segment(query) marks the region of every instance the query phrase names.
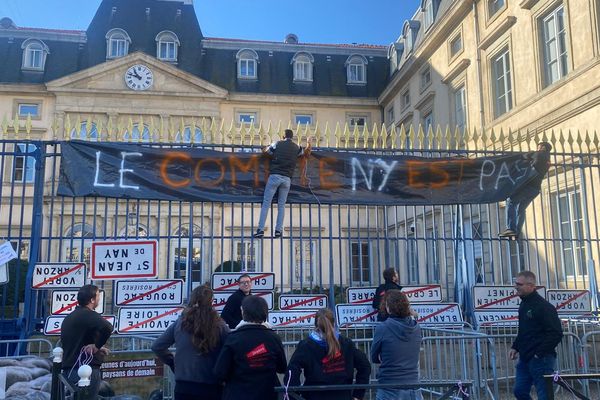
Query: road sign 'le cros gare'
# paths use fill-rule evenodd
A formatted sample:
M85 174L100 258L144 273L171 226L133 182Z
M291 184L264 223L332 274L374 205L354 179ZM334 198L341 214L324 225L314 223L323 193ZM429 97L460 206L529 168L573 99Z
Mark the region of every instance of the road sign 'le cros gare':
M139 278L157 278L157 241L153 240L148 240L140 241L136 240L134 241L104 241L100 242L96 241L92 243L91 260L91 278L95 279L105 280Z

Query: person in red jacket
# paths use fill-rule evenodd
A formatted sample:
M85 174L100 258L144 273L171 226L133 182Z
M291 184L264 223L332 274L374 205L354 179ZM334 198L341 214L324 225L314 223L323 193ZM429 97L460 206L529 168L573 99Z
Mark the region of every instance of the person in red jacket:
M289 386L298 386L300 382L300 374L304 374L306 386L322 385L353 384L356 370L356 384L368 384L371 370L370 364L365 354L355 347L354 343L348 338L339 335L334 326L334 319L332 311L325 308L318 311L315 318L315 330L305 339L299 343L289 363L287 376L284 381L290 381ZM308 400L339 400L362 399L366 390L347 391L302 392L302 396Z
M277 396L273 388L281 385L276 373L284 373L286 369L286 359L282 341L276 333L265 325L268 314L268 306L265 300L261 297L250 295L242 300L242 311L243 321L227 338L215 365L214 372L219 379L225 382L223 400L276 400Z

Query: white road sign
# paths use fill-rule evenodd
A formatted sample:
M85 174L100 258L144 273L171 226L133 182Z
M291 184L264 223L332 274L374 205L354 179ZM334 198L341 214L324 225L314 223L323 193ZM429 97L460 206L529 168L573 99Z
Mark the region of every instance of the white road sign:
M73 290L65 291L52 291L51 314L56 315L65 315L69 314L74 311L78 303L77 299L77 295L78 291ZM104 290L100 290L100 301L98 305L95 310L97 312L100 314L104 314L105 294Z
M474 313L476 322L478 326L497 326L518 325L518 310L495 310L485 311L475 310Z
M354 324L369 324L377 322L376 318L378 311L372 308L371 304L336 304L336 311L337 323L341 326L346 326Z
M15 251L11 242L7 241L0 245L0 264L5 264L14 259L18 257L18 256Z
M357 304L371 304L375 295L376 287L349 287L347 290L347 297L348 303Z
M250 276L252 280L252 290L259 292L274 290L275 282L275 274L266 272L250 273L241 272L239 273L214 273L212 277L212 288L216 291L234 291L239 289L238 279L242 274L246 274Z
M91 279L105 280L124 279L147 278L156 278L158 273L157 264L157 250L158 246L156 240L136 240L132 241L112 241L100 242L96 241L92 243L91 256Z
M402 292L406 294L409 299L411 304L420 303L442 302L442 294L441 285L433 284L431 285L410 285L402 287Z
M415 304L411 306L418 314L417 321L424 325L453 324L462 324L463 320L461 311L459 305L455 303L433 303L429 304Z
M61 335L61 327L63 322L67 315L51 315L46 318L44 326L44 335L52 336L53 335ZM113 327L117 326L116 325L116 317L111 315L105 315L101 317L110 322Z
M327 307L327 295L312 295L280 295L279 300L279 309L283 311L286 310L314 310Z
M32 284L32 289L45 289L76 288L78 289L85 284L85 273L86 265L83 263L37 263L34 268Z
M183 298L183 280L177 279L171 280L154 280L116 281L115 304L118 306L154 306L177 305L182 304Z
M558 314L575 314L579 315L592 312L590 291L586 290L574 290L550 289L546 293L546 298L557 310Z
M0 266L0 285L8 283L9 281L8 264L6 263L1 265Z
M511 310L518 309L521 301L516 292L516 289L512 286L473 286L473 299L476 310ZM546 291L545 287L537 287L537 292L544 298Z
M305 327L314 327L316 311L271 311L268 316L268 321L272 327L282 328Z
M226 303L228 298L234 293L232 292L213 292L213 307L218 311L222 311ZM266 301L270 310L274 309L273 308L274 299L273 292L252 292L252 295L263 297Z
M177 320L184 307L155 307L133 308L123 307L119 309L117 332L121 334L162 333L173 323Z

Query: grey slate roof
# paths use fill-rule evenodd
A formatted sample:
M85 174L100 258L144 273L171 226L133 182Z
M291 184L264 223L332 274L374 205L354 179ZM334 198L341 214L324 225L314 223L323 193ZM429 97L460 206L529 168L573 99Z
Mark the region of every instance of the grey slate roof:
M167 29L177 34L181 45L178 50L177 67L232 92L271 94L364 97L376 98L388 83L389 65L385 47L365 45L291 44L230 39L204 38L193 7L188 1L138 0L103 0L86 32L54 30L0 26L0 58L4 60L4 66L0 68L0 83L41 83L50 81L99 64L106 61L106 33L113 28L120 28L127 32L132 41L129 47L129 53L140 51L156 57L156 34ZM29 72L21 70L22 54L21 43L28 38L41 38L50 49L44 72ZM241 80L237 78L236 52L244 48L254 49L259 54L258 81ZM307 51L314 56L313 83L294 83L291 61L296 51ZM345 61L353 54L361 54L368 60L366 85L347 85Z

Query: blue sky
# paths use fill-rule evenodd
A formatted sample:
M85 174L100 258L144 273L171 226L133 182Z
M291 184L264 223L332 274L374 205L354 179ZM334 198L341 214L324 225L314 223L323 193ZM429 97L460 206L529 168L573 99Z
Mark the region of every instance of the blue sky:
M412 16L420 4L421 0L307 0L303 2L297 2L281 0L194 0L194 4L204 36L245 39L283 41L287 33L295 33L301 42L322 43L359 43L387 45L398 37L404 20ZM86 29L94 14L101 0L0 0L0 17L8 16L19 26L64 29Z

